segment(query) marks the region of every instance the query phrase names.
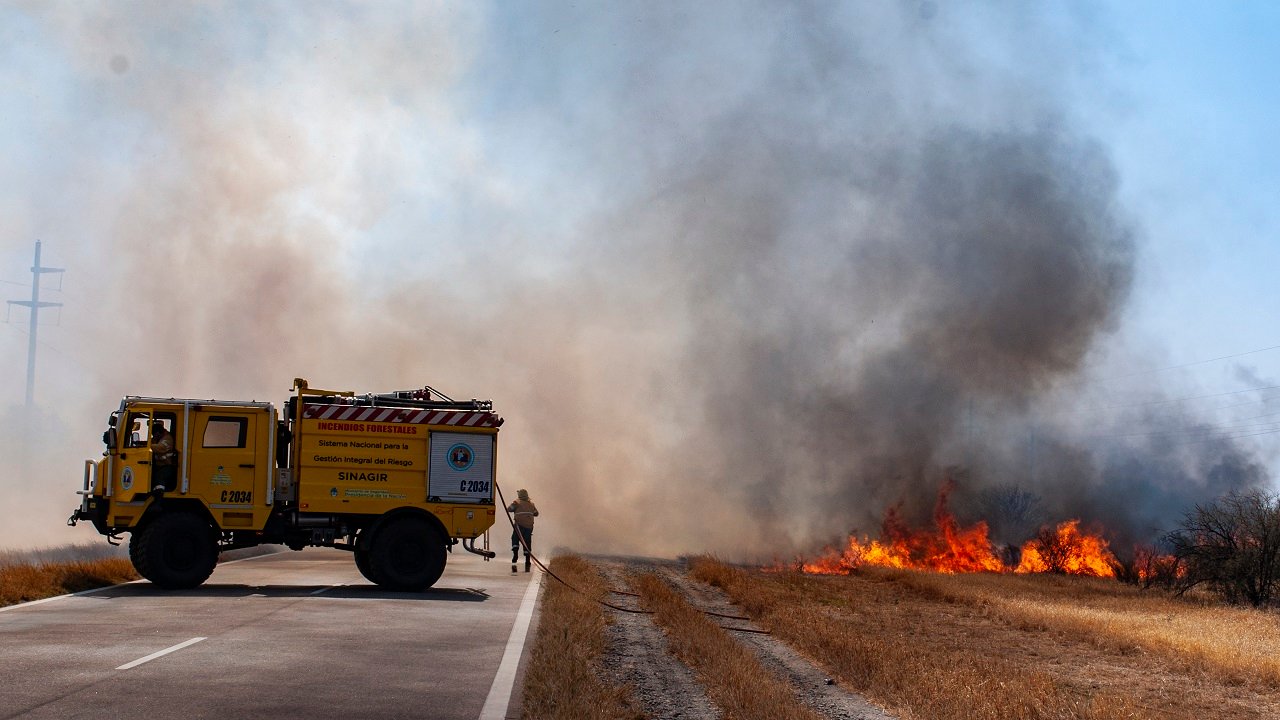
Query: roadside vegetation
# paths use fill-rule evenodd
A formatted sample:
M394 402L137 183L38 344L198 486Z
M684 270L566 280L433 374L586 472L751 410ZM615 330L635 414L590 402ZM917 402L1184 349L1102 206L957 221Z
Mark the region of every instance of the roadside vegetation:
M140 578L128 558L126 545L114 546L103 543L66 545L52 548L16 551L0 551L0 607L25 602L129 582ZM275 545L261 545L255 547L225 552L218 557L219 563L279 552L283 547Z
M523 684L523 718L542 720L577 720L584 718L635 720L645 717L634 707L629 688L606 684L600 664L606 641L605 630L608 620L603 607L595 601L605 596L608 589L599 574L582 558L572 555L559 555L551 562L550 569L583 593L578 593L557 582L545 584L538 626Z
M850 688L885 706L903 718L965 719L974 718L1255 718L1280 716L1280 683L1276 658L1280 653L1280 617L1270 612L1213 606L1190 600L1155 596L1119 583L1086 578L992 574L946 575L925 572L867 568L846 576L808 576L797 573L748 571L705 558L694 561L691 576L719 587L779 638L818 661Z
M128 559L109 546L91 545L74 545L54 549L27 551L12 551L0 553L0 606L4 606L112 585L137 579L137 575Z
M947 575L868 570L865 577L890 579L946 602L961 602L985 609L1002 620L1067 635L1117 653L1141 652L1156 656L1186 672L1207 674L1231 685L1256 685L1262 689L1280 689L1280 614L1247 608L1224 606L1202 596L1180 598L1136 590L1131 586L1102 579L1049 576Z
M747 720L764 717L779 720L819 720L821 716L800 703L789 685L764 667L753 652L737 641L707 616L692 606L656 574L646 573L633 579L633 585L639 592L642 605L654 613L654 620L666 633L673 654L692 669L712 701L723 710L725 718Z
M1165 537L1165 541L1177 562L1170 574L1170 583L1182 593L1202 586L1231 603L1264 607L1280 602L1280 496L1256 490L1232 492L1214 502L1197 505L1185 515L1181 528Z

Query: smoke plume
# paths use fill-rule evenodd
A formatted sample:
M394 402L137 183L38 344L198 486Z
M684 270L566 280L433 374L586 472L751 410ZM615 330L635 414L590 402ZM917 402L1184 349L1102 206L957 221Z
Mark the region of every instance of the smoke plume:
M870 530L890 503L926 514L945 475L960 476L960 494L1013 483L1039 495L1048 511L1105 523L1117 537L1139 540L1169 526L1188 503L1266 478L1247 448L1227 442L1168 452L1158 444L1096 439L1042 413L1091 403L1089 362L1118 328L1137 273L1139 228L1117 201L1118 178L1108 153L1073 116L1072 99L1106 49L1086 43L1092 19L1031 8L964 8L907 2L881 5L739 3L611 7L303 6L35 5L12 11L30 31L11 45L12 62L59 91L18 93L33 117L75 117L71 142L24 178L29 207L5 234L10 249L44 236L69 268L61 342L69 359L42 383L42 404L61 420L56 443L39 451L40 496L69 512L81 457L97 453L98 426L123 394L282 400L295 375L332 389L389 390L431 384L462 397L491 397L505 418L499 476L508 494L527 486L541 510L539 544L659 554L703 550L744 558L803 550L856 527ZM62 541L58 532L0 530L4 542ZM32 126L21 131L52 147L57 134ZM65 194L43 195L74 176Z

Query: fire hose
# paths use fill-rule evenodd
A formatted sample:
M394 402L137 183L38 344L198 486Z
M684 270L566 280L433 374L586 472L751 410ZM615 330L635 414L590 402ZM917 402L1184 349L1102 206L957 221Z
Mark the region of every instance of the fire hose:
M647 615L655 613L652 611L627 608L615 605L602 599L593 597L560 577L542 562L532 551L527 543L523 534L518 531L515 523L514 516L506 502L500 487L495 480L494 485L503 503L504 510L513 532L513 539L518 539L520 547L524 549L525 555L538 565L544 572L569 589L605 607L625 613ZM711 616L728 619L750 621L749 617L725 614L712 611L699 609L701 613ZM746 628L735 628L721 626L722 629L759 634L771 634L766 630L757 630ZM613 594L640 597L638 593L614 590L609 590Z

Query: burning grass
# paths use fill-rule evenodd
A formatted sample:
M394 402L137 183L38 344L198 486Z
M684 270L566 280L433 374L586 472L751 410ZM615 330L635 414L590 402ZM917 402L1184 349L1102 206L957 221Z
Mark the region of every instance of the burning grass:
M137 579L137 575L127 558L104 556L98 551L91 551L77 546L52 550L21 553L9 552L0 555L0 606L4 606L112 585Z
M727 719L775 718L779 720L817 720L820 716L800 703L788 685L763 667L754 654L681 597L656 575L649 573L635 577L633 584L641 596L642 604L653 611L656 623L665 630L673 654L693 670L709 696L724 712Z
M751 573L704 558L693 563L693 576L722 588L781 639L818 660L846 684L905 718L967 719L974 718L1251 718L1280 716L1280 693L1272 676L1280 619L1269 613L1207 607L1183 601L1149 597L1113 581L1059 576L994 574L954 575L874 568L839 577L818 577L795 573Z
M797 561L796 567L806 573L831 575L848 574L862 567L883 567L934 571L942 573L978 573L983 572L1050 573L1115 578L1121 565L1111 551L1107 540L1098 533L1083 530L1077 519L1042 528L1037 535L1023 544L1013 565L1008 565L989 538L987 523L980 521L964 527L947 507L954 484L947 482L939 491L933 515L934 528L913 528L903 519L900 506L886 509L879 540L850 535L844 548L830 548L819 558Z
M629 688L605 684L599 664L606 643L605 628L608 621L602 607L593 598L603 598L608 589L599 574L585 561L575 555L561 555L552 560L550 568L567 582L585 593L580 594L558 583L549 583L544 591L538 628L523 686L524 718L577 720L584 717L631 720L643 717L635 708Z

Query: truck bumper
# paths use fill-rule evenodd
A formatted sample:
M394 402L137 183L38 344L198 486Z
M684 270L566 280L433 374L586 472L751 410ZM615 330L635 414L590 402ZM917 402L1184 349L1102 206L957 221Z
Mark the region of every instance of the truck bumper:
M100 533L106 535L110 533L106 522L108 509L110 502L107 498L88 497L82 504L74 510L68 520L68 526L74 526L80 521L90 521Z

